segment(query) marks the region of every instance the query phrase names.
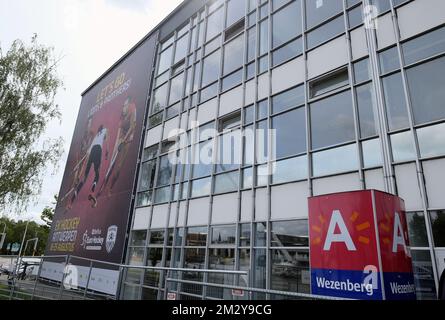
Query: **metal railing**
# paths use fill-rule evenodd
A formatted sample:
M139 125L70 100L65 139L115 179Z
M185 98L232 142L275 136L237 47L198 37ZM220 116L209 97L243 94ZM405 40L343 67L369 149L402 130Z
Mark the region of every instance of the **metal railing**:
M55 256L28 257L10 256L0 256L0 300L113 300L128 299L124 289L130 287L140 291L144 288L153 293L147 298L160 300L200 300L204 299L213 300L268 300L303 299L316 300L320 299L339 300L338 298L330 298L302 293L248 287L250 276L248 271L178 268L127 265L112 263L70 255L59 255ZM133 295L135 299L142 299L146 298L141 293Z

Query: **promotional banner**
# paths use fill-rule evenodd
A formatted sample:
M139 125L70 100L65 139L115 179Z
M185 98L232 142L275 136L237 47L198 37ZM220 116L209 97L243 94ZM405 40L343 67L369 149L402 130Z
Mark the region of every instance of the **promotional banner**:
M138 156L150 80L153 57L155 53L157 34L146 40L83 96L67 162L53 222L45 255L56 255L67 254L121 264L125 242L127 223L128 223Z
M313 294L364 300L399 299L415 299L415 292L406 221L403 200L395 196L373 190L346 192L309 198L310 259L311 273L311 288Z

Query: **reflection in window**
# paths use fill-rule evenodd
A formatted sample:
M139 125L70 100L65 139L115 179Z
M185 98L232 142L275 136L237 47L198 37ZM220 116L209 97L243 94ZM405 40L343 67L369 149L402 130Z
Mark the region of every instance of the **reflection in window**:
M354 140L355 135L352 101L350 91L347 91L340 94L315 102L310 105L311 118L312 146L314 149Z
M219 76L221 53L220 49L205 58L203 61L202 85L203 87L212 82L217 80Z
M379 53L379 57L381 73L384 74L399 69L400 67L398 52L397 47L393 47L391 48L386 50Z
M144 163L141 166L141 172L139 180L139 186L138 191L142 191L153 188L156 169L156 160L152 160Z
M172 79L171 82L170 95L169 104L171 104L175 102L181 98L183 93L183 87L184 73L181 73L181 74Z
M398 134L391 135L391 142L393 157L394 162L399 162L413 160L416 158L416 154L413 141L412 135L410 131L406 131Z
M215 193L221 193L230 192L238 190L238 188L239 176L238 171L233 171L235 172L232 172L215 176Z
M210 194L211 184L211 178L209 177L210 178L198 179L200 180L195 180L192 182L192 186L191 197L196 197L205 196Z
M299 108L279 115L272 118L272 129L275 129L275 137L272 138L272 142L276 140L276 158L280 158L301 153L306 151L306 123L305 108Z
M172 58L173 46L169 47L169 48L162 52L159 59L158 74L160 74L166 70L171 66L172 62Z
M364 141L362 143L363 156L364 166L366 168L373 167L382 165L383 161L382 160L382 156L380 144L380 139L378 138L376 139Z
M296 220L294 221L280 221L271 223L271 246L276 247L308 246L309 246L308 233L308 220Z
M132 231L132 233L130 245L135 246L145 246L146 242L147 231L145 230L138 230L136 231Z
M235 265L235 248L210 248L209 251L209 269L220 270L233 270ZM234 279L234 275L226 273L209 273L208 280L211 283L230 285L233 285ZM208 287L207 292L207 296L222 299L233 299L232 293L231 289L215 287Z
M206 37L206 41L210 40L219 33L221 32L223 23L223 18L222 20L223 14L223 8L220 9L216 11L208 17L207 28Z
M310 94L311 98L318 96L337 89L343 87L347 86L349 83L349 78L348 69L346 68L328 75L316 80L311 81L310 85Z
M235 22L239 20L243 17L244 17L245 11L245 1L235 0L229 0L227 4L227 16L226 27L230 26Z
M243 189L251 188L253 183L253 168L251 167L242 170L243 174Z
M173 168L168 155L167 155L160 158L159 171L158 177L157 186L162 186L170 184L171 179L172 175L172 170Z
M406 212L406 218L408 227L410 246L413 247L429 247L427 232L425 224L425 218L423 212Z
M166 102L167 96L168 82L160 87L155 90L153 94L153 101L151 113L152 114L162 110L165 106L167 102L167 100Z
M371 71L369 62L369 58L365 58L367 59L364 59L354 63L353 65L355 82L357 84L371 79Z
M251 225L250 223L246 223L244 224L240 224L240 247L248 247L250 246L251 232Z
M212 229L212 237L211 244L213 245L217 244L218 245L225 244L223 245L231 244L235 244L236 234L236 228L235 224L230 226L213 226Z
M302 54L303 47L302 43L302 39L301 37L287 44L280 48L275 50L272 54L272 66L276 66L288 60L301 54Z
M244 34L243 34L232 40L224 46L224 63L223 74L226 75L232 71L242 66L243 62L244 46Z
M445 28L443 27L438 29L421 36L402 44L402 49L403 51L405 64L408 65L427 58L443 52L445 52Z
M174 61L173 63L175 64L186 56L188 47L188 42L189 38L187 34L185 37L184 35L181 39L177 40L176 45L175 56Z
M207 227L189 227L187 231L186 244L186 246L206 246L207 238Z
M445 247L445 232L444 234L445 227L445 210L440 210L442 211L434 211L430 212L431 224L433 233L434 245L437 247Z
M416 289L417 299L432 299L436 299L436 291L431 257L429 251L430 250L411 250L414 278Z
M155 204L162 203L170 201L171 190L170 186L165 187L156 189L155 194Z
M292 158L275 162L272 163L272 183L281 183L306 179L308 174L308 169L307 156L299 156L301 157Z
M377 126L376 122L377 116L376 104L375 100L374 91L372 83L367 84L356 88L356 94L358 107L360 128L360 134L362 138L366 138L377 134Z
M310 282L309 259L309 250L304 250L275 249L271 251L271 289L275 290L295 292L306 293L310 293Z
M262 55L266 53L269 49L268 32L268 20L266 19L259 24L259 43L260 49L259 54Z
M298 106L304 104L304 85L299 86L279 94L272 97L272 113L277 113L285 110L292 107Z
M402 78L400 72L389 76L382 79L384 94L386 105L386 109L388 121L389 126L390 130L395 130L404 128L409 126L409 124L406 103L404 91L402 83Z
M421 157L429 157L441 155L445 155L445 123L436 125L422 128L417 130L417 134L418 138Z
M313 155L313 175L318 176L327 175L337 173L350 171L358 169L356 144L352 144L346 146L315 153Z
M343 5L342 1L333 1L327 0L329 1L311 0L306 0L306 24L307 30L317 25L331 17L343 11Z
M323 25L314 30L307 33L307 43L308 49L312 49L318 45L327 41L342 33L344 33L345 29L343 17L341 16ZM329 1L329 3L335 2L337 1Z
M253 273L254 277L254 287L259 288L265 288L266 286L266 250L264 249L255 249L254 252L254 269Z
M272 34L273 46L274 48L301 34L301 4L299 0L293 2L289 5L277 12L273 14L272 19L272 24L273 36Z
M266 245L267 224L266 222L265 222L255 223L256 230L255 231L255 246L258 247L265 247Z
M406 71L414 118L415 124L420 124L445 118L445 109L444 105L445 97L445 84L444 80L445 68L445 56L409 69Z
M203 177L211 174L212 166L212 155L213 141L211 140L209 141L200 143L199 145L194 145L193 147L195 153L193 163L193 178Z

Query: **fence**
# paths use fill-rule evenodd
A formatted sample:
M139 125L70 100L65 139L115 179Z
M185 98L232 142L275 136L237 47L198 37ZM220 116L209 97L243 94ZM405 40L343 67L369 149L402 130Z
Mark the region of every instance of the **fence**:
M126 265L111 263L69 255L28 257L8 256L0 256L0 300L109 300L132 299L183 300L199 300L203 299L216 300L302 299L334 299L314 295L248 287L250 275L248 271L177 268Z

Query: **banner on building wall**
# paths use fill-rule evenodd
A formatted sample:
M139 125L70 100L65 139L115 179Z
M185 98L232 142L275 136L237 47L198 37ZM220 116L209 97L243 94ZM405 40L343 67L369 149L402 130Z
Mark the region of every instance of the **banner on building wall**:
M46 255L57 255L66 254L115 263L121 263L124 248L131 203L139 149L140 146L153 59L155 52L157 35L155 35L145 41L83 96L60 191L58 201L46 250Z
M312 293L319 295L368 300L395 299L415 299L415 291L404 205L403 200L396 196L373 190L346 192L309 198L310 257Z

